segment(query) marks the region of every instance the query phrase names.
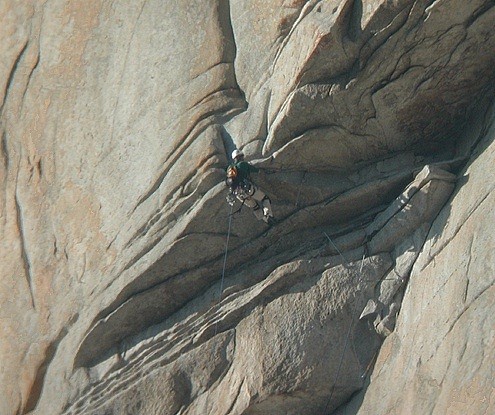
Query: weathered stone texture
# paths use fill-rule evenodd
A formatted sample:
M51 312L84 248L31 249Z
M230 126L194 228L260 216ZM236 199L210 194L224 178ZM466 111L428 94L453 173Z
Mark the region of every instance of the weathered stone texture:
M259 1L227 0L159 1L5 0L0 3L0 344L0 413L41 415L202 414L327 414L364 389L345 409L359 413L493 413L493 242L493 109L495 74L495 6L492 0L307 0ZM228 257L224 257L229 218L222 179L232 148L239 147L263 170L254 179L271 196L278 223L269 229L245 207L232 218ZM378 353L369 385L366 378Z
M494 200L494 173L492 168L495 154L495 118L491 111L491 127L485 138L476 148L472 162L461 174L457 188L451 200L433 223L425 244L412 271L395 331L384 342L365 393L339 413L438 414L490 414L495 410L494 355L494 326L491 317L494 311L494 269L495 260L492 248L495 244L492 226L495 219Z

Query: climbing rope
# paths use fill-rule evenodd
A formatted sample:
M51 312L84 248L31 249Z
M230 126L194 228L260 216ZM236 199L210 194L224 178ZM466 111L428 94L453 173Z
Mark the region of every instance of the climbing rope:
M229 214L230 219L233 215L234 215L240 212L242 208L244 205L246 199L243 199L241 205L236 211L232 212L233 208L233 203L231 206L231 210ZM229 226L230 228L230 225Z
M358 302L355 302L352 314L352 319L348 329L343 349L334 382L332 386L331 391L329 398L325 407L325 412L326 412L331 401L332 400L336 385L338 381L343 362L344 357L346 352L350 337L351 332L355 322L356 310L357 310L356 303ZM365 255L366 252L363 252L359 274L361 275L364 263ZM358 288L361 281L361 277L358 282Z
M228 250L231 231L232 219L233 215L232 210L233 212L233 205L230 206L230 211L228 217L229 218L228 225L227 237L225 246L225 250L223 262L221 281L220 288L219 296L218 300L218 304L220 303L223 292L224 283L225 279L226 266L228 254ZM217 334L218 324L218 319L215 324L215 335Z
M231 231L232 220L233 214L232 215L233 206L233 204L230 208L230 212L228 216L229 217L228 226L227 237L226 241L224 259L223 263L222 274L220 290L220 299L223 292L223 289L225 277L226 264L228 255L228 250Z
M348 263L346 259L342 253L341 252L336 245L325 231L323 231L323 233L334 247L343 260L346 265L348 265Z
M230 207L230 211L228 217L229 218L228 223L228 228L226 241L225 248L223 263L221 281L219 295L218 300L216 305L218 306L220 304L222 297L225 277L229 243L231 231L233 212L233 203ZM208 414L209 395L207 393L204 405L206 414L207 412ZM218 333L218 318L215 323L214 338ZM214 350L214 343L212 343L212 355Z

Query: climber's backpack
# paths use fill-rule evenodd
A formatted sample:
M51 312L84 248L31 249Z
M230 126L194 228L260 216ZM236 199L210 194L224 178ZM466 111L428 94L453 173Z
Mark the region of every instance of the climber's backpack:
M236 187L238 182L238 171L236 166L235 166L230 165L227 169L227 173L226 182L227 186L232 187Z

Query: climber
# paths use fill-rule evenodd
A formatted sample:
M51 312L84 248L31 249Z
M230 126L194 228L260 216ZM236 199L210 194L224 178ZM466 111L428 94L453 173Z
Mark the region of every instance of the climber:
M268 196L255 185L251 180L250 173L256 173L260 170L244 160L244 155L242 151L236 149L232 153L232 158L233 162L226 168L226 184L229 188L229 193L227 197L228 203L232 206L235 202L235 198L247 206L253 209L253 212L257 218L264 221L270 225L274 223L274 219L271 207L271 202Z

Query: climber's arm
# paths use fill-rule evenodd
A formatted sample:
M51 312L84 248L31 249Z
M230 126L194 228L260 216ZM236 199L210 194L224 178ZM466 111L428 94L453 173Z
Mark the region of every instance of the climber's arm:
M255 165L248 164L249 168L249 172L252 173L258 173L260 169L254 166Z

